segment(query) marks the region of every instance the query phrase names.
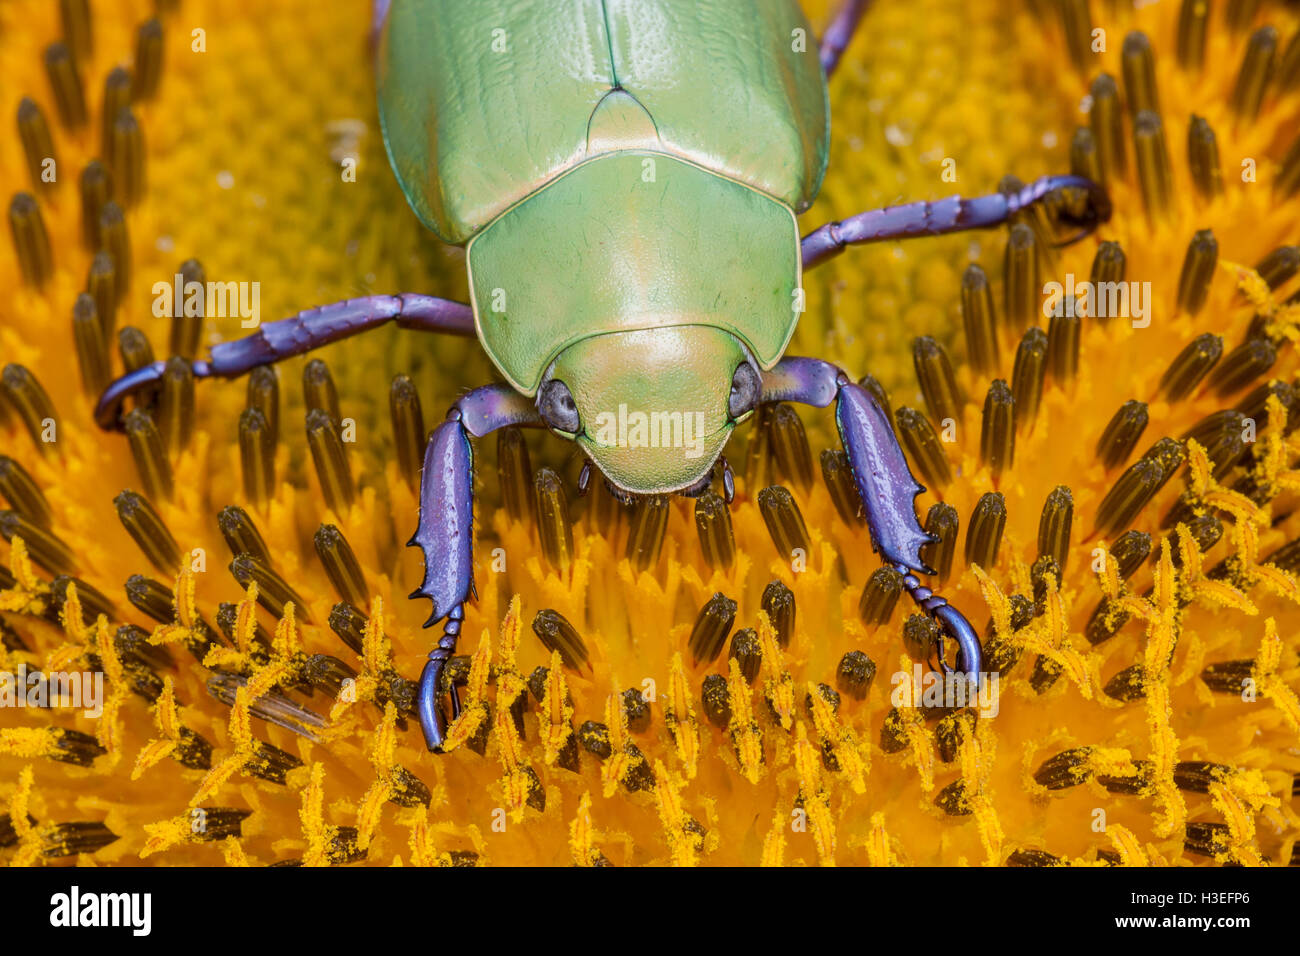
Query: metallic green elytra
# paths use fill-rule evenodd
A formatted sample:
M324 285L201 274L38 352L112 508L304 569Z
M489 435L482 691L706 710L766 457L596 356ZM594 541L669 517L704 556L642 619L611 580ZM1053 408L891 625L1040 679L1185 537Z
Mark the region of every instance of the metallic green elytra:
M741 365L768 371L780 360L802 309L800 242L795 215L811 205L826 169L829 138L827 87L812 30L795 0L751 0L743 5L691 0L394 0L379 49L379 109L388 154L406 197L423 223L446 242L465 245L478 338L505 380L522 394L547 396L547 383L562 382L571 425L551 429L574 440L610 480L629 493L666 493L705 481L732 429L749 411L734 415L728 401ZM672 432L674 441L635 440L638 412Z

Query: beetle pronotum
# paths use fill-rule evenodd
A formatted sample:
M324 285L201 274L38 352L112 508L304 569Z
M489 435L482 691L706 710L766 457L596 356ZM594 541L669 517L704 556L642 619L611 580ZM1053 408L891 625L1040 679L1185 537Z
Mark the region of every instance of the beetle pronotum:
M932 540L917 523L913 500L920 492L886 416L872 396L831 363L783 355L799 318L802 272L856 244L993 226L1060 189L1083 194L1083 211L1061 215L1084 233L1110 216L1107 196L1096 184L1073 175L1043 178L1014 194L915 203L861 213L799 237L796 218L816 198L829 156L828 81L867 4L847 0L816 47L791 41L812 31L793 0L375 0L379 111L391 165L415 214L443 241L466 245L470 304L416 294L369 296L312 309L211 348L209 359L192 363L195 377L231 377L392 321L404 328L477 337L505 381L477 388L458 400L427 443L421 480L419 526L410 543L423 549L427 569L416 594L434 603L426 626L446 622L421 676L419 711L427 746L439 751L448 725L437 694L472 592L472 453L470 441L512 424L544 427L576 444L619 496L703 492L732 430L767 401L836 406L836 420L878 553L902 574L908 593L957 645L956 666L971 675L981 670L981 643L965 616L921 583L921 546ZM608 438L596 423L622 406L690 420L694 440L648 447ZM106 389L95 411L101 426L116 427L125 397L157 386L165 367L160 361L124 376Z

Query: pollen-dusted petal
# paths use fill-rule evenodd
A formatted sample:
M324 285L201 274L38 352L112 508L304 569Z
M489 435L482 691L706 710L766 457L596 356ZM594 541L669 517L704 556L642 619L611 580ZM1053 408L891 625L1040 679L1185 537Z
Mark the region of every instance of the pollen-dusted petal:
M907 407L899 407L895 418L898 437L912 464L929 487L942 489L952 481L951 468L938 436L928 419L920 412Z
M744 678L738 660L729 659L729 676L726 682L729 695L730 709L729 727L735 753L743 776L752 784L757 784L762 774L762 766L766 760L762 742L762 733L753 708L751 687Z
M724 571L731 568L735 561L735 540L729 507L721 496L711 491L703 494L696 499L694 511L701 553L709 567Z
M968 565L977 565L984 569L991 569L995 564L1007 518L1007 511L1004 496L997 492L988 492L981 496L972 513L968 526L965 547L965 558Z
M949 420L957 421L964 403L964 397L956 380L951 361L945 349L931 336L921 336L913 342L913 361L917 379L931 419L941 424Z
M811 487L813 477L811 453L803 423L794 407L785 403L779 403L773 406L767 425L768 433L768 445L778 480L791 483L805 491Z

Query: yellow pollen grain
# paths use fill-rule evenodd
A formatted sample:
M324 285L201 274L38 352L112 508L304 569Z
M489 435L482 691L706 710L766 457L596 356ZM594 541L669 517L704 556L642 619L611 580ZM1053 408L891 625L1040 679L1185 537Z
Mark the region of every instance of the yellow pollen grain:
M742 672L738 660L730 658L727 684L730 698L731 717L729 726L736 756L743 776L752 784L757 784L762 776L763 753L762 736L753 711L752 691ZM764 655L766 659L767 650L765 641Z
M786 821L779 809L773 816L772 823L764 837L760 858L760 867L780 867L784 865L784 858L786 843L785 829Z
M547 719L542 725L542 735L545 752L545 762L549 765L554 764L559 755L573 735L572 723L574 710L569 700L569 692L563 672L562 661L559 651L552 651L551 658L544 689L544 709Z
M656 795L660 821L668 841L671 859L674 866L685 867L695 866L696 861L696 849L694 837L686 828L687 815L681 802L679 791L681 783L674 774L670 774L661 760L656 760L654 767L656 782Z
M675 652L671 661L668 694L665 709L665 718L673 737L677 755L682 764L687 779L695 779L700 751L700 732L698 722L691 700L690 688L681 653Z

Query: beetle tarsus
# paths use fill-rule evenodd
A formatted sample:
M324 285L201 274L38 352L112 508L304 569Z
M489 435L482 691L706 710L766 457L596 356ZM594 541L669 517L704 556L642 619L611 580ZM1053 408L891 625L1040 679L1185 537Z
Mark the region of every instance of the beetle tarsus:
M417 708L426 744L431 752L442 753L448 726L448 720L439 702L440 691L446 666L455 651L464 617L463 605L457 605L448 613L443 635L438 644L430 653L421 675L417 700ZM452 706L452 721L459 717L461 708L458 694L454 683L447 688Z
M911 569L903 565L894 565L903 576L904 586L919 609L933 619L940 627L946 636L952 638L958 645L957 670L969 674L978 674L982 665L982 648L978 636L973 627L961 612L944 598L922 583ZM941 636L939 650L939 666L946 674L952 671L945 659Z

